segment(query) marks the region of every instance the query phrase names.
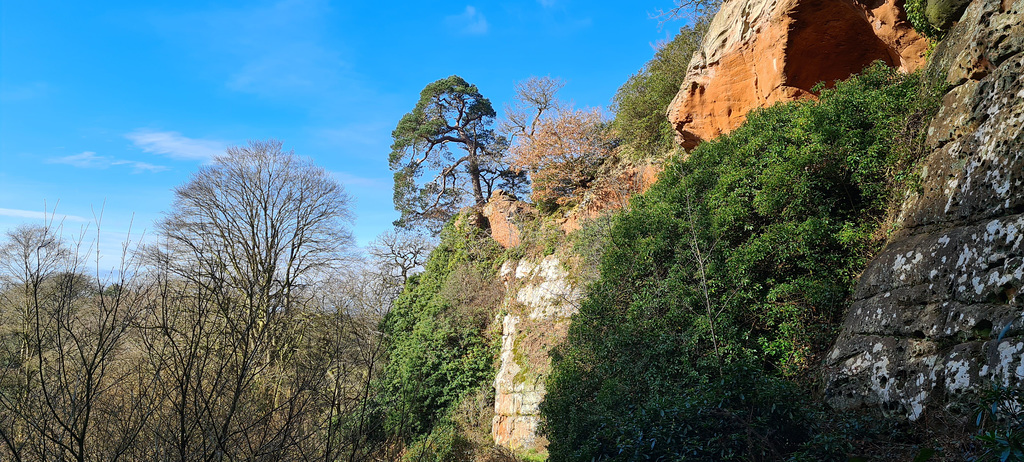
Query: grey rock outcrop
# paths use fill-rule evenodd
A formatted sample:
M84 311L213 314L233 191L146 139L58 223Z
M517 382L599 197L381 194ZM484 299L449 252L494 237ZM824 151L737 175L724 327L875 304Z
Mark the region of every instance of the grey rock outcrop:
M839 338L826 361L827 401L839 408L878 406L914 420L919 418L932 406L953 403L958 395L994 383L1005 385L1024 383L1024 294L1018 293L1024 284L1024 85L1024 0L974 0L935 52L930 69L936 75L944 75L949 89L936 116L927 129L928 156L923 166L921 191L906 200L900 212L898 233L863 272Z
M581 295L580 291L557 257L548 256L536 262L527 259L506 262L500 271L508 289L503 303L502 344L499 360L499 368L495 378L495 411L491 431L495 443L516 450L544 451L547 441L538 434L540 419L540 404L546 392L544 382L550 368L549 351L566 336L571 316L578 311Z

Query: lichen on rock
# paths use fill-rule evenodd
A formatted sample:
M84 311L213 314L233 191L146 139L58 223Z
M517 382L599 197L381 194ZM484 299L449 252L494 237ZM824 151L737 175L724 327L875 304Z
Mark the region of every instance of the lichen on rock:
M838 340L826 363L827 400L839 409L878 405L914 420L919 418L931 407L991 383L1005 385L1024 384L1024 298L1018 294L1024 282L1024 130L1024 1L974 0L936 51L929 72L945 77L948 89L939 111L927 129L926 146L930 151L921 171L921 190L904 201L899 216L899 231L863 273Z
M505 278L507 291L503 304L505 313L502 319L502 341L498 371L495 378L495 416L492 423L491 433L495 443L512 449L542 451L548 442L539 434L540 415L539 406L546 392L544 382L550 367L548 353L566 335L570 318L578 309L581 293L560 260L556 256L550 255L537 261L526 259L506 262L499 273Z

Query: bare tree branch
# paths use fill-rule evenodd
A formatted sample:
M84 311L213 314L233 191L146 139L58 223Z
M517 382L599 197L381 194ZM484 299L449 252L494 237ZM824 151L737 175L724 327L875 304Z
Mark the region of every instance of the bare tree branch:
M681 19L692 21L699 17L714 14L725 0L674 0L674 6L667 10L659 8L649 15L653 19L659 20L659 28L664 26L668 22Z

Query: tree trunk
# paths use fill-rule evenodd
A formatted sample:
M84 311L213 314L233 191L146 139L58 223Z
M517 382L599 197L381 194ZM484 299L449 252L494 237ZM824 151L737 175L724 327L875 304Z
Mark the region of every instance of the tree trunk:
M487 198L484 196L481 184L481 176L478 162L476 154L477 148L476 146L472 146L468 166L468 171L473 190L474 197L476 205L484 205Z

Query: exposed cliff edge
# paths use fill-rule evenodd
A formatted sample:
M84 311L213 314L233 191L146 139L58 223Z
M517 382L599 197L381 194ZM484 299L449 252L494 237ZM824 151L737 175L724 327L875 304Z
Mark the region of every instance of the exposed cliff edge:
M633 195L645 192L656 182L661 169L661 159L646 159L639 161L612 158L607 160L596 178L583 194L578 204L567 210L556 222L563 233L570 234L581 229L583 223L625 207ZM507 250L523 244L523 227L537 219L539 213L533 205L516 199L503 191L497 190L492 195L488 203L482 207L481 214L486 218L491 237Z
M780 102L813 96L811 90L819 82L831 83L861 71L868 63L879 60L905 71L914 71L923 65L928 42L913 29L901 7L902 1L892 0L865 2L849 0L731 0L725 2L713 21L700 49L693 57L679 92L668 108L668 119L677 131L677 139L688 151L704 140L710 140L739 126L750 110Z
M853 1L819 2L788 0L728 0L715 18L700 52L692 59L686 82L669 109L670 119L684 140L710 139L743 123L748 110L812 95L809 90L819 81L831 82L848 77L876 59L910 72L922 66L927 42L912 29L894 0L879 2L871 7ZM578 307L580 286L568 282L575 277L565 271L556 256L508 261L500 272L506 288L501 319L502 342L495 385L495 403L491 434L496 444L514 449L543 451L548 442L537 433L540 421L539 405L545 395L544 380L550 370L549 350L565 338L571 316ZM610 162L577 205L558 220L558 227L567 234L577 231L584 222L625 206L633 194L645 191L657 180L661 162L623 162ZM522 245L529 225L539 217L534 207L497 192L483 209L492 237L506 249ZM535 295L524 298L524 291Z
M570 318L578 309L581 292L557 257L552 254L537 261L526 259L506 262L499 272L506 285L507 292L503 303L502 328L502 343L498 371L495 378L495 412L491 432L495 443L512 449L542 451L548 442L537 433L540 420L539 406L545 394L544 381L550 369L548 353L552 347L565 338Z
M491 238L507 250L521 246L534 247L538 245L536 233L558 234L554 240L561 242L555 255L522 258L505 262L499 272L505 291L501 304L500 319L496 322L502 326L502 340L494 383L495 401L491 433L495 444L519 451L544 452L548 441L539 434L540 416L539 406L545 394L545 380L551 368L549 353L554 346L565 340L572 315L577 312L582 295L584 273L594 273L594 268L584 271L574 268L564 255L571 253L571 241L561 240L567 235L580 231L587 222L620 209L628 204L631 196L646 191L657 179L662 166L659 160L632 161L612 158L602 168L599 176L590 186L576 205L545 225L538 220L538 212L533 205L520 201L498 190L482 209L482 215L486 217Z
M1024 147L1024 0L974 0L931 57L930 74L944 76L948 88L938 115L929 124L921 188L902 204L894 237L861 275L838 341L826 360L827 401L836 408L882 407L915 420L957 394L989 383L1018 384L1024 380L1024 300L1017 294L1024 283ZM687 79L668 112L686 148L739 127L752 109L810 96L815 83L841 81L876 59L908 72L922 68L928 42L910 27L900 1L728 0L715 18L701 50L690 63ZM499 271L506 287L499 319L502 330L491 435L496 444L520 450L544 451L547 441L537 433L551 348L566 337L570 317L578 308L582 283L569 267L566 248L561 247L550 256L510 259ZM662 167L647 163L604 172L595 183L612 185L606 190L595 186L574 210L554 219L560 237L579 229L581 223L627 204L630 195L648 188ZM524 227L543 219L533 207L498 193L484 209L492 235L505 249L538 244Z
M863 272L837 345L827 358L827 400L835 407L881 406L918 420L931 406L945 404L963 392L993 383L1004 385L1024 383L1024 298L1018 293L1024 282L1024 130L1024 0L975 0L936 50L929 70L945 75L949 88L939 112L927 129L929 154L923 165L921 190L903 203L897 235Z

